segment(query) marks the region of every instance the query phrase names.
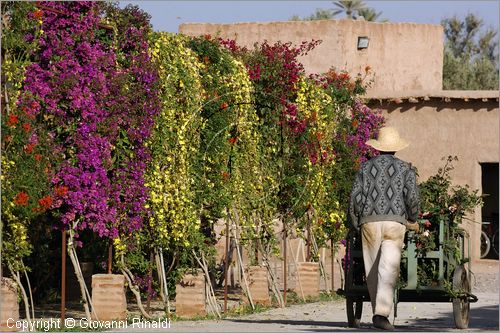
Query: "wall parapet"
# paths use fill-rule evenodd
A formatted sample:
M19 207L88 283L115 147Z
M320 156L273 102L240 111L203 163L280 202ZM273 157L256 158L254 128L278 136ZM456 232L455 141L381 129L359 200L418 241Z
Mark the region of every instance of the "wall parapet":
M356 20L341 19L335 20L269 22L256 22L221 24L205 23L184 23L179 26L179 33L191 36L199 36L207 34L235 40L240 46L253 47L254 43L266 41L273 43L279 41L300 45L303 41L322 40L321 44L300 59L307 73L324 73L333 68L339 71L346 71L352 75L363 74L368 66L374 74L373 83L369 89L399 91L425 89L442 89L443 51L443 27L437 24L396 23L390 22L381 23ZM361 36L370 40L367 48L358 48L358 40Z
M433 99L441 100L445 102L450 102L453 100L460 100L466 102L478 101L487 102L499 101L499 91L493 90L414 90L412 91L369 91L362 99L372 101L377 100L381 102L391 102L396 104L400 104L405 102L416 103Z

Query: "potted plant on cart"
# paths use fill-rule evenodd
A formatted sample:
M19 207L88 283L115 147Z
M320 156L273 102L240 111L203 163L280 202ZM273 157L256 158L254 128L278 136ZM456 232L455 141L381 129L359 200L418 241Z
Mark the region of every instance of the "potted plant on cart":
M452 163L458 161L457 156L449 156L445 159L445 165L434 175L419 185L421 196L421 205L420 232L412 233L410 237L416 248L416 255L421 258L425 258L433 251L440 251L444 258L443 272L430 260L420 260L417 270L419 284L416 288L440 285L453 301L453 311L457 328L468 328L469 312L470 301L476 299L470 292L470 262L468 252L471 244L465 244L469 236L466 230L462 228L462 221L467 220L475 222L466 216L483 204L477 190L471 190L468 185L452 185L450 173L454 168Z

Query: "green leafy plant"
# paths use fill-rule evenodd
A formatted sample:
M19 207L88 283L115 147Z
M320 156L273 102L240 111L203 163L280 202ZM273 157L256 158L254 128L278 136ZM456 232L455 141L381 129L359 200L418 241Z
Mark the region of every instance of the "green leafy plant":
M473 213L476 208L482 206L482 199L478 194L478 190L471 190L468 185L452 185L450 173L454 168L453 163L459 161L455 155L444 158L445 164L438 169L437 173L419 185L421 200L421 216L419 220L420 231L413 234L412 239L416 246L417 257L425 258L428 251L436 251L441 246L447 264L445 276L451 276L456 266L468 260L462 255L460 243L460 239L467 236L465 230L461 228L461 224L467 213ZM425 259L419 259L418 274L421 285L428 283L437 283L437 267L433 260ZM439 244L440 223L444 224L443 242Z

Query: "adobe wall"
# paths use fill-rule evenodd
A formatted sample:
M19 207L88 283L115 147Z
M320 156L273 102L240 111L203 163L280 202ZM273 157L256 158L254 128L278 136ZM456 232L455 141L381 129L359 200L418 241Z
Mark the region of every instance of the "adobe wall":
M300 21L252 23L219 24L197 23L187 23L179 25L179 33L194 36L208 34L234 39L241 45L252 47L255 42L267 40L271 42L280 41L293 43L297 45L304 41L322 40L321 44L308 55L301 59L308 73L322 73L333 67L346 70L352 74L363 73L368 64L376 75L371 90L376 91L380 90L401 91L426 89L431 90L442 90L443 44L443 29L440 25L405 23L379 23L349 20L323 20L321 21ZM357 50L358 36L366 36L370 39L368 49Z
M402 136L411 142L409 147L397 153L397 156L414 164L418 169L420 182L437 172L444 163L441 158L450 155L456 155L459 160L454 163L455 168L451 173L453 183L462 185L467 184L473 189L481 189L481 163L499 163L499 113L498 102L491 99L485 102L480 100L470 101L455 99L450 102L446 102L439 99L433 99L417 103L410 103L406 102L399 104L383 102L376 102L369 104L373 108L378 108L382 110L388 125L396 127ZM482 224L465 221L464 225L470 233L472 246L471 253L473 259L479 259L479 238ZM481 209L479 208L471 218L477 221L481 221Z

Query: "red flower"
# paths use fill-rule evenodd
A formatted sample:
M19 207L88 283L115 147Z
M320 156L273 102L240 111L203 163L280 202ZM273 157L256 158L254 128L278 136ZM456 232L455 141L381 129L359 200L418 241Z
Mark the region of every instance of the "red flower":
M27 132L29 132L31 128L31 125L28 123L26 123L22 125L23 129Z
M58 186L54 188L54 192L57 196L64 197L67 193L69 189L67 186Z
M35 9L33 16L35 17L33 18L39 19L43 17L43 11L39 9L38 9L36 11Z
M25 146L24 150L27 154L31 154L33 151L34 146L35 148L35 144L29 144Z
M19 122L18 117L15 115L11 115L13 114L9 115L9 118L7 124L8 126L13 127Z
M212 38L210 34L205 34L204 37L206 40L211 40L211 38Z
M220 105L220 109L223 110L227 108L228 106L229 105L225 102L224 102Z
M234 144L238 141L238 137L232 137L234 138L229 138L228 141L230 144Z
M228 172L224 171L222 173L222 177L225 179L229 178L230 174Z
M346 81L350 79L350 77L348 73L346 72L344 72L340 74L340 78L341 80L345 80Z
M28 202L29 198L28 194L24 192L19 192L14 199L14 203L19 206L26 206Z
M317 112L313 111L315 112L312 112L310 117L310 121L313 122L317 121Z
M427 229L428 228L431 226L431 222L428 220L427 219L424 223L424 225Z
M33 101L31 104L31 108L33 109L37 109L40 105L37 101Z
M352 126L355 128L357 128L359 123L357 120L353 120L352 122Z
M320 132L316 132L315 135L317 140L320 141L322 140L323 136L324 135Z
M41 161L42 157L42 155L40 154L36 154L35 153L34 158L36 161Z
M51 196L49 194L48 196L42 197L42 198L38 200L39 206L44 210L46 210L50 208L53 202L53 200Z

